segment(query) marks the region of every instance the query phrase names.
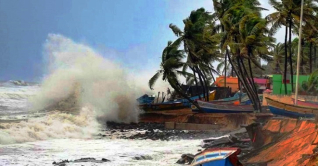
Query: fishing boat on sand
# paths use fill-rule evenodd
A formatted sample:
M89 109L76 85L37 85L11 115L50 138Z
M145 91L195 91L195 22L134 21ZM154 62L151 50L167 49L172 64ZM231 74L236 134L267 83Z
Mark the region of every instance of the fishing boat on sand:
M299 103L298 98L299 80L300 60L300 55L302 47L301 46L301 42L298 42L298 47L297 62L296 81L294 104L290 104L281 102L276 100L274 100L268 97L266 97L267 102L270 110L273 114L285 116L293 118L298 118L302 117L307 118L314 118L317 114L318 116L318 107L310 107L298 105ZM302 32L301 28L299 30L299 41L301 41L301 36ZM301 13L300 23L300 28L302 23L302 15Z
M179 109L188 107L188 109L191 105L191 103L186 99L177 99L173 101L168 101L160 103L154 103L154 97L149 97L148 95L144 95L137 99L137 100L139 103L139 108L146 111L153 111L168 110ZM213 100L215 96L215 91L211 91L209 95L209 100ZM199 98L199 96L195 96L190 98L192 100L198 100ZM203 96L202 94L201 97Z
M240 154L241 150L237 148L211 148L203 151L195 156L193 162L192 160L191 166L243 166L239 161L237 155Z
M270 110L273 114L290 117L293 118L301 118L299 117L308 118L314 118L316 114L317 116L318 114L318 107L309 107L298 105L289 104L274 100L270 98L266 97L265 98L268 104Z
M221 104L206 102L198 100L197 102L202 111L206 113L250 113L254 111L254 108L250 105L237 105L225 104ZM191 108L193 112L199 112L199 109L194 105L192 105Z

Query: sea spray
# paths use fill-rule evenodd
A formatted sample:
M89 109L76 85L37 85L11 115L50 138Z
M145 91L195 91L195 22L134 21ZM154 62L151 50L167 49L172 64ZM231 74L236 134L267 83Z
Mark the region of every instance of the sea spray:
M38 93L30 99L30 112L39 112L49 109L54 112L49 112L46 116L31 119L17 123L0 123L0 144L16 143L57 138L90 138L98 132L100 126L97 122L97 118L103 122L110 121L130 123L131 122L137 122L139 113L137 107L136 99L141 93L137 93L138 89L135 83L131 82L126 71L118 65L106 59L89 47L83 44L79 44L61 35L50 34L44 46L44 53L46 61L46 75L41 83L41 87ZM78 109L79 114L73 114L73 109Z
M76 43L69 39L61 35L50 34L44 46L45 48L45 55L47 62L47 75L42 84L42 88L39 95L36 96L32 101L34 110L40 110L53 103L55 103L70 96L74 91L74 86L77 85L80 87L80 94L78 97L78 103L82 106L89 106L94 109L94 111L97 117L110 121L127 122L136 122L138 119L138 112L136 100L136 88L129 84L128 75L126 71L118 65L106 59L89 47L85 45Z

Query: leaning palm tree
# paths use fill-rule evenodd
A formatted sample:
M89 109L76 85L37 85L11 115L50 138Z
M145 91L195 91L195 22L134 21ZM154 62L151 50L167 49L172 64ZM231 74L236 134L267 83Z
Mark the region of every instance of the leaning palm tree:
M254 79L252 67L252 63L259 68L263 69L259 61L259 58L263 58L267 60L272 60L270 59L272 58L268 57L269 51L269 44L274 41L271 37L267 36L266 33L268 33L267 24L265 20L261 18L258 12L254 12L244 16L240 21L239 25L239 29L240 53L241 58L247 59L249 71L248 75L247 75L249 79L248 80L249 82L253 87L256 93L258 91L257 90L253 77ZM260 101L258 97L256 97L257 102L259 102ZM241 64L244 66L244 63ZM256 96L258 96L257 93Z
M184 27L183 31L175 25L171 24L169 26L177 37L176 43L183 42L183 48L187 56L183 71L187 71L189 67L193 74L193 79L196 85L200 84L202 88L203 97L208 101L208 87L209 85L207 79L214 71L211 66L211 62L215 60L214 56L218 56L218 48L216 45L218 44L217 37L213 36L216 32L214 26L215 26L210 13L206 12L204 8L199 9L191 12L190 16L184 20ZM206 71L210 70L210 72Z
M155 83L161 75L163 81L168 81L172 88L179 94L199 108L199 106L184 93L178 80L178 75L182 75L183 76L188 75L192 75L191 74L184 72L180 70L184 64L185 63L181 61L185 56L183 51L178 49L181 42L177 43L173 43L169 41L167 46L163 51L161 61L160 68L152 78L148 82L150 89L153 89L153 87Z
M222 23L223 22L223 18L226 12L232 7L233 3L231 0L213 0L213 4L215 13L213 13L213 18L218 19L220 22L219 28L223 34L224 30L225 31L224 27ZM224 50L221 52L224 53L224 59L223 63L219 63L222 64L218 66L219 69L222 65L224 68L224 87L226 87L226 79L228 66L230 66L231 65L227 63L227 56L224 52ZM220 68L218 71L220 72Z
M265 52L268 52L266 44L264 44L268 38L263 33L265 33L266 22L260 20L260 10L264 9L257 6L261 4L257 0L253 0L245 1L241 0L235 2L232 6L224 15L222 23L225 29L222 35L221 44L221 48L225 50L230 63L232 67L252 102L255 110L260 110L261 108L255 86L253 84L253 80L251 71L250 67L249 73L244 61L249 60L258 67L261 67L257 60L259 58L264 57L269 58ZM249 18L256 18L254 19L247 19ZM250 66L250 62L248 66Z

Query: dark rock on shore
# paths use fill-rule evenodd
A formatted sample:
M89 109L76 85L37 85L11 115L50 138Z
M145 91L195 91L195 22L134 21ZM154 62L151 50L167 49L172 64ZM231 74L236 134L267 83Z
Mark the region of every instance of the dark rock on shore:
M137 156L133 158L136 160L152 160L152 157L151 157L147 155L140 155L142 156Z
M172 140L191 139L204 139L213 136L220 135L221 133L222 132L208 131L198 131L176 130L169 130L165 129L165 125L162 123L138 123L126 124L110 123L111 122L107 123L107 129L102 131L104 132L97 135L104 138L119 139L134 139L143 140L147 139L156 140L168 141Z
M194 155L192 154L183 154L180 159L175 163L180 164L191 164L194 158Z
M63 160L60 162L55 162L55 160L52 164L55 166L66 166L67 163L79 163L86 162L95 163L99 163L110 162L110 160L103 158L100 160L98 160L94 158L79 158L81 159L72 160L74 161L70 160L71 161L67 160Z

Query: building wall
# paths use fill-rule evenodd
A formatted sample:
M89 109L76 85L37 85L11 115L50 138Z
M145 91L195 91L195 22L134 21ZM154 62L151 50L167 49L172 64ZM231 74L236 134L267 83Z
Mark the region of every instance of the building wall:
M273 77L273 94L279 95L280 94L285 94L285 84L284 86L282 79L283 81L283 75L278 74L274 74ZM299 75L299 81L300 85L305 81L307 81L309 77L308 75ZM292 93L291 84L292 83L287 83L287 94L291 94ZM294 89L296 86L296 75L293 76L294 84Z

